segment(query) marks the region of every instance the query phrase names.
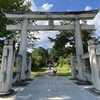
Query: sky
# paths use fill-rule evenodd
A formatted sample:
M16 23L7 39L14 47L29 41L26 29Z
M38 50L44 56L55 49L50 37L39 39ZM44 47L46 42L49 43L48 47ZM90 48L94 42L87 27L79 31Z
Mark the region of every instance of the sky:
M37 11L52 12L60 12L75 11L84 11L91 10L100 9L100 0L25 0L27 1L31 1L32 5L30 9L33 11ZM51 48L53 45L54 44L50 42L47 37L49 36L50 37L55 38L57 33L58 35L59 33L59 31L39 31L39 33L35 33L35 36L38 38L40 38L40 40L37 40L35 47L36 48L40 46L46 48ZM100 13L98 13L94 19L89 21L88 20L88 24L90 24L95 25L96 32L95 30L96 37L100 37ZM47 25L47 22L45 21L37 21L37 24L40 25ZM58 25L60 24L60 21L56 21L55 24Z

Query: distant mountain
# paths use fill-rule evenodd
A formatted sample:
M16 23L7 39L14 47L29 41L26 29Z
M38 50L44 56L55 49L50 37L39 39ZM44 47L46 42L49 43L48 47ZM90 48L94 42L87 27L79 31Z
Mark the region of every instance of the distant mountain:
M48 48L45 50L47 50L50 55L50 53L52 48Z

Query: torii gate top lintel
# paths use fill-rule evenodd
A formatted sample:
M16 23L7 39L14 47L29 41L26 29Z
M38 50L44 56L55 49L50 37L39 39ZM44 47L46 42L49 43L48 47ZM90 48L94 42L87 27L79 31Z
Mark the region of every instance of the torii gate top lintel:
M68 12L70 11L66 12L42 12L38 11L34 12L28 12L16 11L2 10L4 14L5 14L7 18L12 20L15 19L19 20L23 18L24 17L26 17L30 19L39 20L47 20L51 18L51 19L56 20L69 20L75 18L77 16L81 19L93 19L95 16L99 11L99 9L95 10L83 11L74 11Z
M26 12L16 11L2 10L2 11L9 20L20 20L25 19L21 22L25 21L26 18L28 20L26 21L31 20L46 20L48 21L48 25L33 25L29 23L26 24L28 24L27 28L28 30L37 31L37 30L39 31L54 30L54 31L57 30L73 30L75 29L75 25L74 24L64 25L56 25L54 24L54 20L72 20L70 21L74 20L72 21L79 20L77 21L82 20L84 20L93 19L99 11L100 10L96 10L82 11L66 12L38 12L40 11L34 12ZM17 31L22 29L22 24L20 25L7 25L6 29L9 30ZM83 30L86 29L95 29L94 25L84 25L84 24L80 26L82 30L83 28Z

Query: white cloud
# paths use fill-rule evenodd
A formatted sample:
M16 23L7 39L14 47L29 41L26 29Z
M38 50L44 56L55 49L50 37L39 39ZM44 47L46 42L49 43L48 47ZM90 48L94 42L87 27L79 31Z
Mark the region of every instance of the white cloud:
M49 11L53 6L53 4L51 4L45 3L47 4L43 4L39 9L41 11Z
M33 11L37 11L38 7L37 8L33 0L30 0L32 5L30 9Z
M39 31L39 34L36 34L37 37L41 37L39 41L38 41L36 46L34 47L44 46L42 47L49 48L53 46L53 43L52 43L48 40L48 36L49 37L55 38L57 33L58 34L60 33L57 31Z
M39 31L39 34L35 34L36 37L40 37L40 40L35 44L38 44L34 47L42 46L44 47L51 48L53 45L54 44L50 42L48 38L48 37L55 38L56 38L56 34L59 34L59 31ZM48 21L37 21L37 24L40 25L48 25ZM60 21L59 20L55 20L57 21L54 21L54 25L60 25Z
M56 38L56 34L59 34L59 31L39 31L39 34L35 34L36 37L40 37L40 41L39 39L37 43L36 44L38 45L35 45L36 48L40 46L42 46L46 48L47 46L47 48L51 48L53 45L54 44L50 42L48 38L48 37L55 38ZM37 21L37 24L40 25L48 25L48 21ZM60 21L56 20L55 22L54 20L54 25L60 25Z
M39 31L39 35L38 33L36 34L35 32L35 36L41 39L37 41L35 47L36 48L40 46L47 48L48 48L52 47L53 43L51 43L47 37L49 36L50 37L55 38L57 33L58 34L60 33L57 31ZM39 7L36 6L34 2L34 0L30 0L32 4L31 8L29 8L33 11L50 11L50 10L53 6L53 4L50 4L46 3L42 5ZM48 21L37 21L36 24L39 25L48 25ZM55 25L59 25L60 24L59 21L55 21L54 23ZM28 0L26 0L26 1L27 1Z
M86 22L89 24L95 25L95 30L96 28L95 35L98 37L100 37L100 10L93 20L90 20Z
M59 31L39 31L39 34L35 34L36 37L40 37L40 40L35 44L38 44L34 47L44 46L43 47L47 48L51 48L53 45L54 44L50 42L48 38L48 37L55 38L56 38L56 34L59 34ZM40 25L48 25L48 21L38 21L37 24ZM54 21L54 25L60 25L60 22L58 21Z
M39 7L36 6L33 0L30 0L32 5L30 9L33 11L49 11L53 6L53 4L50 4L46 3L42 5ZM29 0L25 0L27 1Z
M25 5L27 2L31 2L32 6L29 8L33 11L36 11L37 9L37 8L33 0L25 0L24 3Z
M95 36L100 37L100 10L93 20L89 20L86 22L90 25L95 25L95 27L96 31L94 32ZM86 6L85 9L85 11L92 10L92 7L88 6Z
M93 7L87 6L86 5L85 11L91 10L92 8Z

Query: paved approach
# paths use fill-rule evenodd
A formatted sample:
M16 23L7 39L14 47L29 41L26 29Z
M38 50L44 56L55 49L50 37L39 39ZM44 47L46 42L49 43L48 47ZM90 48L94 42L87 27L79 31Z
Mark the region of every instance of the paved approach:
M77 85L70 80L66 77L54 76L49 74L49 75L47 74L43 76L39 77L37 77L27 86L23 88L17 93L11 97L4 98L0 98L0 100L100 100L100 95L98 96L96 96L89 92L85 89L83 88L88 88L92 87L92 85L90 86L85 86L87 85L83 86Z

